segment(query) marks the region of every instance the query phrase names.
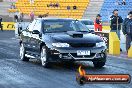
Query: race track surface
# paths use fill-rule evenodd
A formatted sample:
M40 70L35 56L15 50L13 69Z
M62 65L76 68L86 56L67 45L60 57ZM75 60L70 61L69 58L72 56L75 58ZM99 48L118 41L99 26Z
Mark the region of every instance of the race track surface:
M90 62L76 62L76 63L71 65L59 63L54 64L50 69L43 68L38 60L34 59L28 62L24 62L19 59L19 40L15 38L15 36L14 31L7 31L1 32L0 30L0 88L132 88L132 83L128 84L87 84L83 86L78 85L78 84L76 81L76 76L77 70L81 63L81 66L82 64L84 68L88 74L128 74L132 75L132 59L130 59L114 57L109 56L106 64L103 68L100 69L94 68L92 63Z

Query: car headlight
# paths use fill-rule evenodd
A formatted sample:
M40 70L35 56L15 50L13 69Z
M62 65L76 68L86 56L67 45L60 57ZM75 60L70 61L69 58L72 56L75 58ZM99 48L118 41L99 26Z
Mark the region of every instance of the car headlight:
M52 43L52 46L57 47L69 47L69 44L67 43Z
M100 43L96 43L96 47L100 47L105 46L106 48L106 46L105 42L98 42Z

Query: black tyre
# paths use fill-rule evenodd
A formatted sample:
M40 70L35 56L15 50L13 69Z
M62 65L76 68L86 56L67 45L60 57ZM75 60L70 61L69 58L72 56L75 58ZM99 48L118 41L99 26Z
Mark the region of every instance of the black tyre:
M95 68L102 68L104 66L106 62L106 58L103 58L99 59L95 59L93 62Z
M49 56L47 48L44 46L43 46L41 50L41 56L40 57L42 66L46 68L49 68L50 66L50 64L48 60L49 58Z
M24 45L21 43L20 48L20 59L23 61L29 61L29 57L28 59L25 55L26 53Z

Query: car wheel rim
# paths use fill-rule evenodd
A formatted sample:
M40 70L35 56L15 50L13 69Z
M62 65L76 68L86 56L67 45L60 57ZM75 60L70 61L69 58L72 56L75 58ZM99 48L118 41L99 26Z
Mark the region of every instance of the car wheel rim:
M22 59L24 56L24 49L23 45L21 45L20 50L20 58Z
M42 65L43 67L46 63L46 56L47 58L46 53L46 49L42 49L41 54L41 59Z

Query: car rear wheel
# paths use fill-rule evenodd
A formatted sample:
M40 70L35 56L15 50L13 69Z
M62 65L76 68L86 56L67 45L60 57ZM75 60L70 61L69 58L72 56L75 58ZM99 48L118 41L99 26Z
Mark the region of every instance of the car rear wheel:
M106 58L100 58L102 59L94 60L93 63L95 68L102 68L104 66L106 62Z
M25 51L26 53L24 45L22 43L20 46L20 59L23 61L29 61L29 57L28 59L25 55L26 54Z
M41 50L41 58L40 56L42 66L46 68L48 68L50 65L48 61L49 56L48 53L48 52L45 46L43 46Z

